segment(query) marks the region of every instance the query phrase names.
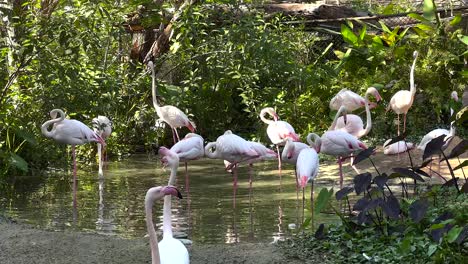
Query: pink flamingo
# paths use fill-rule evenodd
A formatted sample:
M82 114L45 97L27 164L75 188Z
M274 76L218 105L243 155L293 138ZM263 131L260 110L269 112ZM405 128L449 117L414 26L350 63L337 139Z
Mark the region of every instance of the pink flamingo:
M283 149L281 156L281 158L284 162L289 163L294 165L295 167L296 174L297 172L296 165L299 154L302 150L310 147L306 144L301 142L295 142L291 140L293 139L287 138L286 143ZM297 176L295 174L296 182L296 191L298 195L298 190L299 184Z
M231 163L226 169L227 170L233 169L234 179L233 183L234 195L234 206L235 204L235 197L237 186L237 164L246 161L254 159L259 157L259 155L249 143L244 139L236 135L229 131L228 131L223 135L219 136L215 142L209 142L205 147L205 154L208 158L213 159L220 159L225 160Z
M411 67L410 74L410 90L401 90L396 93L391 99L389 104L387 108L387 112L391 108L397 115L398 121L397 127L398 131L398 135L400 135L400 123L399 118L400 114L404 115L404 124L403 132L407 131L406 130L406 116L409 110L413 103L415 94L416 92L416 88L414 82L414 72L416 61L418 56L418 52L414 51L413 55L414 59Z
M304 203L305 199L304 194L304 190L306 187L308 181L311 181L311 208L313 208L313 203L314 201L313 196L314 180L318 173L319 169L319 158L314 144L312 148L305 148L301 150L297 158L296 169L297 167L296 174L296 178L300 180L300 185L303 191L303 210L304 208ZM312 212L313 217L313 209Z
M264 123L268 124L267 130L267 134L270 139L272 143L276 145L278 158L278 167L281 172L281 158L279 149L279 145L284 145L287 138L291 138L294 141L300 141L299 136L295 132L293 127L287 122L278 120L279 117L273 108L268 107L261 110L260 114L260 118ZM268 120L265 116L267 113L271 115L274 120Z
M367 149L366 145L362 142L352 135L343 131L337 130L331 130L326 132L320 137L314 133L310 133L307 137L307 142L311 145L315 144L315 148L317 149L317 152L321 152L325 154L337 157L338 159L340 178L340 188L342 188L343 184L342 161L351 154L359 150ZM334 123L337 118L335 117ZM313 136L314 140L311 140Z
M45 122L41 127L41 131L44 136L48 138L51 138L60 143L67 144L72 146L73 170L73 205L76 209L77 201L76 197L77 193L77 180L76 173L77 171L75 146L85 144L91 142L97 142L105 146L105 141L96 133L87 126L81 122L73 119L65 119L65 113L60 109L54 109L49 113L52 119ZM49 125L53 125L52 129L48 131ZM57 113L60 116L57 118Z
M176 188L172 186L159 186L157 187L153 187L148 190L145 197L145 207L147 230L149 235L152 260L152 264L168 263L187 264L189 263L189 255L185 246L179 240L172 238L171 213L171 209L170 205L171 201L171 195L182 199L182 196ZM159 244L153 221L152 210L155 201L164 198L163 221L163 238ZM169 204L165 202L169 200Z
M170 153L178 156L180 162L184 162L185 166L186 188L188 194L189 190L189 181L187 167L187 162L191 160L196 160L204 156L204 150L203 139L200 135L193 133L188 133L183 139L175 144L169 149L162 147L159 149L159 153L162 158Z
M454 126L454 121L452 121L450 125L450 130L444 129L440 129L440 128L432 130L423 137L417 148L423 151L424 152L427 145L431 140L440 136L445 135L446 135L444 139L445 142L443 146L441 147L442 151L446 149L450 144L455 135L456 130ZM459 101L458 95L456 91L451 92L451 99L452 99L457 102ZM451 107L450 112L451 116L453 115L454 111ZM440 162L439 164L439 172L440 170ZM439 155L439 160L440 158L440 153Z
M155 74L154 65L152 61L148 61L148 65L151 69L152 73L152 93L153 105L156 110L156 112L160 119L167 123L171 127L173 135L174 143L180 140L177 130L177 128L183 127L187 127L191 132L194 132L196 128L195 123L190 120L185 113L178 108L174 106L168 105L164 106L160 106L157 101L156 79Z
M342 89L332 98L329 105L330 109L335 110L339 110L340 106L345 106L347 110L351 112L356 110L366 105L366 99L359 95L347 89ZM375 103L369 102L367 103L369 104L371 109L375 107L376 105ZM381 96L380 95L376 89L376 94L373 95L377 98Z
M93 118L92 122L94 130L94 132L98 134L104 140L105 140L111 135L112 131L112 122L105 116L100 116L100 114L97 118ZM106 155L106 147L102 148L102 146L99 142L98 144L99 168L99 175L101 176L103 175L102 164L103 160Z
M386 145L387 143L391 141L391 139L388 139L384 144L384 154L387 155L393 155L402 153L412 149L415 147L414 143L402 141L399 141L389 145Z

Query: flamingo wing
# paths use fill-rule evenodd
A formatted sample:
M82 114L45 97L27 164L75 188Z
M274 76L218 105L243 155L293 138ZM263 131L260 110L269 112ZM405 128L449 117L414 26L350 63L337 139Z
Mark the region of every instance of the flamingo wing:
M161 111L163 116L164 121L166 121L171 127L178 128L185 126L190 123L189 119L188 119L187 115L178 108L177 107L168 105L169 106L165 106L161 107Z
M335 126L335 130L341 130L350 134L356 137L358 136L360 131L364 129L364 125L362 120L359 116L352 114L348 114L347 116L346 114L347 120L347 121L345 125L344 118L343 116L342 116L338 118Z

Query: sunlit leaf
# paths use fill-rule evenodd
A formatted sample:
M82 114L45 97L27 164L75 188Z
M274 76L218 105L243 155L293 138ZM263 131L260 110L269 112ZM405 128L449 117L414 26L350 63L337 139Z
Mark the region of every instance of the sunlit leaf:
M454 242L458 237L462 231L462 228L460 227L453 227L447 234L447 241L450 243Z
M355 45L357 45L358 42L358 38L355 34L347 25L343 24L341 26L341 33L343 37L344 40L350 44Z
M437 249L437 244L431 244L428 248L427 256L428 254L428 256L432 256L435 252Z
M422 16L418 14L414 13L411 13L407 15L409 17L420 21L421 22L431 22Z
M426 19L430 20L434 20L435 18L435 12L436 8L435 8L433 0L424 0L423 11L423 15Z
M321 212L323 208L327 205L330 199L333 194L333 189L332 187L329 191L327 188L322 188L315 202L314 211L317 214Z
M409 210L409 214L412 220L417 223L421 221L424 217L426 213L429 206L428 201L426 200L417 200L410 205Z
M458 24L462 21L462 17L461 14L456 14L454 18L450 21L450 25L453 26L457 25Z
M458 244L460 244L464 242L468 236L468 225L465 225L463 229L460 233L455 242Z

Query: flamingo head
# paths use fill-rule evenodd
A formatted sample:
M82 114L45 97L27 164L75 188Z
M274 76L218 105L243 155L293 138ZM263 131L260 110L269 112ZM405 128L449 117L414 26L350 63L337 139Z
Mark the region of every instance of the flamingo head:
M106 146L105 140L100 136L97 134L95 134L94 137L95 141L99 143L103 146Z
M459 99L458 94L456 91L452 91L451 96L451 98L457 102L458 102Z
M170 195L180 198L178 199L182 199L183 198L180 192L176 187L172 186L164 186L163 188L162 186L161 192L165 195Z
M372 94L375 97L377 102L381 101L382 99L382 98L378 91L375 87L370 87L368 88L366 93Z
M309 179L309 177L305 176L301 176L300 179L300 184L301 188L305 188Z
M418 51L414 51L413 53L413 57L415 60L418 56Z
M269 114L273 117L274 121L275 121L279 120L279 116L278 115L274 109L275 108L269 107L265 108L261 111L264 112L265 112Z
M169 166L171 167L179 164L179 159L178 155L174 152L170 150L165 147L161 147L158 152L158 153L161 157L161 161L164 167Z

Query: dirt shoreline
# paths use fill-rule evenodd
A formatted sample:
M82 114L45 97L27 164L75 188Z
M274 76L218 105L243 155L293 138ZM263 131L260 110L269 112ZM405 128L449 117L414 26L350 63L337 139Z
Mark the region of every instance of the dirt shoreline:
M151 258L148 238L139 238L129 239L92 233L68 231L54 231L39 229L25 224L2 221L0 225L0 264L32 264L93 263L127 264L136 263L151 263ZM286 259L281 252L280 248L272 244L264 244L240 243L238 244L218 244L192 245L190 252L191 263L244 263L248 264L287 263L304 263L298 260Z

